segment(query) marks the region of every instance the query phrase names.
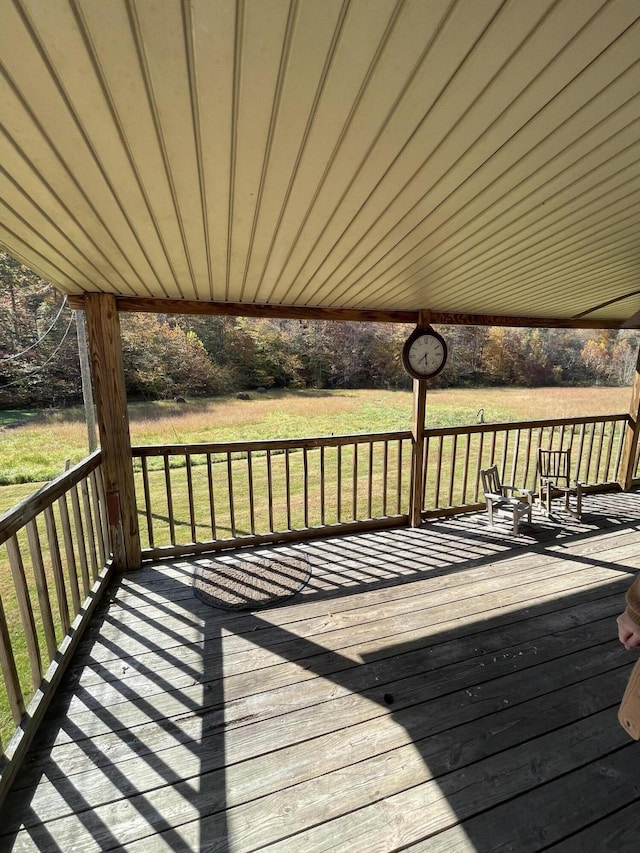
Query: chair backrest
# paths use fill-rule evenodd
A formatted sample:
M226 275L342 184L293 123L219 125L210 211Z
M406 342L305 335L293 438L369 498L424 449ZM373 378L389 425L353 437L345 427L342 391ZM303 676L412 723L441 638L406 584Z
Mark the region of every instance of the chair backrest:
M502 493L502 486L500 477L497 466L494 465L485 470L481 470L481 475L484 494L490 493L501 495Z
M551 481L557 485L568 486L570 482L570 470L571 468L570 449L562 450L550 450L538 448L538 471L541 481Z

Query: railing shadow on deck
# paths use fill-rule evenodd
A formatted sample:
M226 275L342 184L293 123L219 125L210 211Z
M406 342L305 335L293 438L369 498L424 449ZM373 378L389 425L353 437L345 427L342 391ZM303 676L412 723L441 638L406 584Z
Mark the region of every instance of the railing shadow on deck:
M49 832L39 800L25 811L19 802L28 802L44 775L56 808L63 802L99 850L132 841L131 850L144 849L155 832L173 849L229 851L227 810L246 804L264 843L308 827L319 833L332 833L344 849L363 840L342 816L334 792L351 772L360 792L359 808L372 808L385 798L389 826L400 825L415 799L436 804L439 817L427 831L403 823L403 841L419 845L428 835L443 832L443 846L461 831L480 853L509 842L514 825L530 840L543 835L541 814L552 828L543 839L549 844L573 830L560 813L563 798L552 794L569 768L584 766L597 748L600 777L585 769L581 778L601 810L622 808L636 795L629 779L636 759L615 719L614 707L628 673L628 659L615 639L615 621L632 569L590 555L584 562L623 576L543 602L525 595L502 613L483 613L481 602L476 619L458 627L451 618L404 640L396 622L383 628L376 648L361 644L359 657L286 628L287 604L265 614L222 613L194 599L191 589L192 561L171 561L171 572L185 579L184 595L177 600L159 566L133 604L135 577L121 578L111 594L115 601L89 629L97 644L80 655L51 711L55 720L37 740L36 750L5 807L6 832L20 825L40 850L65 850ZM482 517L464 534L452 520L420 529L357 535L313 544L315 562L327 567L292 604L326 602L335 615L358 592L393 589L420 578L459 577L459 590L466 584L464 573L506 559L530 549L543 556L554 548L559 560L575 560L577 578L584 561L555 546L583 541L610 527L638 529L638 495L599 496L603 510L586 514L590 531L555 530L547 521L547 540L535 544L498 529L489 531ZM263 743L245 697L223 696L223 653L229 637L245 638L253 648L253 697L266 688L262 681L276 658L296 664L299 682L330 682L325 699L298 688L295 706L285 705L269 745ZM282 797L269 791L278 775L277 750L288 749L290 763ZM368 699L366 719L349 717L353 693ZM109 781L101 790L90 790L87 760ZM520 798L538 786L538 812L521 808ZM343 762L345 744L331 735L350 726L348 763ZM67 708L83 704L82 724L64 719ZM380 565L365 581L355 564L376 564ZM405 550L403 572L384 564ZM327 771L321 781L313 776L320 753ZM371 723L377 727L375 746L362 734ZM388 798L380 786L382 778L398 787ZM279 821L259 822L259 813L281 814ZM429 536L431 563L419 550ZM127 613L140 622L136 631L127 624ZM278 812L288 797L295 808ZM617 779L612 801L609 777ZM227 756L227 739L237 753ZM554 670L542 678L545 662Z

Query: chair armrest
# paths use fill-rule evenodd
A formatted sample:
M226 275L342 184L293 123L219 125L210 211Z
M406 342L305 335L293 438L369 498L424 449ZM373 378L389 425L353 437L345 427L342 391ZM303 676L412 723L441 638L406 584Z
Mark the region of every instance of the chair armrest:
M526 497L528 501L531 501L535 494L535 492L529 489L508 485L503 485L504 491L514 492L519 493L519 496Z

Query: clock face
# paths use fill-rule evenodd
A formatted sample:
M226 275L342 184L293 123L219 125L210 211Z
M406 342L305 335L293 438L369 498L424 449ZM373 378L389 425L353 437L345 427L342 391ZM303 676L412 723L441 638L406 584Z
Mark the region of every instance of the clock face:
M407 370L414 377L420 379L432 377L441 371L445 364L447 356L447 349L443 338L432 330L416 330L406 342L403 354L404 363Z

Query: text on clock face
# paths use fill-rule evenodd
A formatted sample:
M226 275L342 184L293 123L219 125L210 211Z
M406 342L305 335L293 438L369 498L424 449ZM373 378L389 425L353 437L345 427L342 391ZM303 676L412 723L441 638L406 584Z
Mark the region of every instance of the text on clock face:
M412 345L408 354L408 359L410 364L414 369L423 371L437 368L440 364L443 358L444 352L442 343L436 338L425 336L417 339Z

